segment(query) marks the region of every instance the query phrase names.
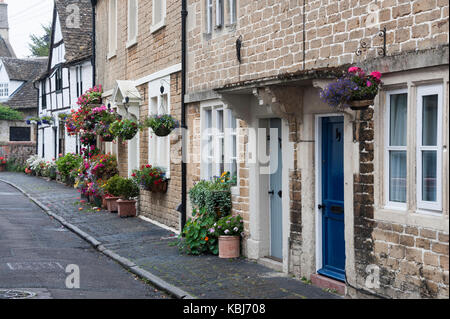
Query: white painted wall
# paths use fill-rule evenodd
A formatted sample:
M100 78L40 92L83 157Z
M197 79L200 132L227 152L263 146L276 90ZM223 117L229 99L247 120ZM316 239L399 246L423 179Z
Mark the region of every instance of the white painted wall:
M4 102L7 101L10 96L14 94L14 92L25 82L23 81L10 80L10 78L2 61L0 59L0 83L8 83L8 88L9 92L9 96L4 98L0 97L0 102Z

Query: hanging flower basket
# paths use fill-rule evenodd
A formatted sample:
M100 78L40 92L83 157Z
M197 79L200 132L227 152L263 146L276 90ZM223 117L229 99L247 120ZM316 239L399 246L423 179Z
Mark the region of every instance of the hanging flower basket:
M371 100L362 100L350 101L349 104L350 108L353 110L357 111L367 109L369 106L374 105L374 101L373 99Z
M155 134L159 137L165 137L169 135L175 128L179 127L178 121L169 114L162 115L156 115L149 117L144 120L143 127L151 128Z
M103 135L105 136L101 136L101 141L104 142L110 142L114 141L115 137L116 136L110 135Z
M155 135L159 136L160 137L165 137L169 135L172 131L172 130L165 127L160 127L154 131Z
M334 108L343 109L350 107L353 110L363 110L374 104L374 100L378 93L379 89L382 84L381 79L382 75L379 71L375 71L368 75L361 68L355 67L350 67L348 72L334 82L331 83L319 93L321 100Z
M112 123L109 129L110 133L113 135L123 139L124 140L130 140L134 138L138 132L139 128L139 126L137 122L133 120L124 119L122 120L118 120Z

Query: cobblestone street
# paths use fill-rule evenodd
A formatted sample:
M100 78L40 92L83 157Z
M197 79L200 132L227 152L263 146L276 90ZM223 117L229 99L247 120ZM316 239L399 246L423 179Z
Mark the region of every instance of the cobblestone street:
M43 299L54 298L62 299L85 298L115 299L168 298L168 296L130 274L118 264L97 251L86 242L63 227L56 221L48 216L35 204L15 188L0 181L0 299L8 297L1 293L8 289L10 295L13 290L21 290L35 294L35 298ZM76 289L69 289L66 285L66 278L73 272L72 268L67 272L67 265L76 265L79 269L80 286Z
M4 271L9 257L10 248L6 250L8 239L4 237L10 227L7 222L10 212L26 211L30 218L41 221L48 217L25 197L21 195L15 189L1 181L12 183L47 207L53 213L63 218L69 223L77 227L100 242L102 246L125 258L156 277L186 292L194 298L261 299L271 298L280 299L336 298L340 297L245 259L231 260L220 259L215 256L189 256L180 254L177 247L171 245L176 239L176 234L138 218L120 219L117 215L103 211L97 212L80 203L80 197L76 190L55 182L49 182L43 179L16 173L0 173L0 181L1 192L16 194L2 202L0 209L2 233L2 242L0 253L1 263L0 286L14 287L13 283ZM122 277L116 279L117 274L102 272L102 276L96 280L108 282L112 287L126 286L127 280L137 285L131 274L127 277L125 271L118 269ZM67 232L56 232L64 237L39 243L41 249L49 248L57 243L61 246L67 245L71 247L70 242L65 243L66 237L81 242L76 236ZM96 258L116 268L119 266L91 248L85 242L76 244L89 252L90 258ZM48 220L44 228L61 228L55 221ZM22 238L18 237L13 240L16 245L21 245ZM150 289L140 286L142 297L147 296L144 292ZM97 266L86 259L85 265ZM25 281L21 286L29 288L30 284ZM164 297L157 293L150 297ZM104 296L100 294L96 297L108 297L106 291ZM39 287L45 286L44 282L39 282ZM34 207L29 213L26 207ZM139 296L138 292L128 297ZM68 255L79 255L69 251ZM32 254L40 254L38 249ZM64 249L58 253L64 254ZM33 226L39 229L38 225Z

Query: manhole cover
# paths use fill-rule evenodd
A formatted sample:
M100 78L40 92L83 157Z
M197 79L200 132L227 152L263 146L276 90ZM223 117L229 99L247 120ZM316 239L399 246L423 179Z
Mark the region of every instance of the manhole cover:
M9 289L0 289L0 299L27 299L32 298L36 296L36 293L28 291L23 290Z

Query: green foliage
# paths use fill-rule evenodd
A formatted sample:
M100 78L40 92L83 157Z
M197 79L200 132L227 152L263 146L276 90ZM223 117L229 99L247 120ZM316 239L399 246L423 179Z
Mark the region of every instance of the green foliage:
M110 133L125 140L129 140L133 138L137 133L139 129L138 123L136 121L127 119L122 119L124 120L118 120L114 122L111 124L109 129Z
M173 130L179 126L179 125L178 121L168 114L163 114L165 115L155 115L146 118L141 126L141 129L147 128L151 128L156 135L160 136L164 136L168 134Z
M23 120L23 116L24 117L22 113L16 110L9 108L11 107L5 106L0 104L0 120L19 120L17 121Z
M15 158L9 158L7 161L6 166L6 170L12 172L24 172L27 166L25 162L19 159Z
M243 232L244 228L243 221L242 217L240 215L234 216L228 215L230 216L223 217L218 220L213 229L217 237L222 236L241 236Z
M82 163L82 157L76 154L69 153L64 156L65 157L60 157L56 162L58 172L59 172L64 180L66 180L71 177L70 176L72 171L78 169Z
M231 187L234 183L235 179L230 178L230 174L226 171L222 176L211 181L199 181L189 192L190 200L193 205L198 208L204 208L209 213L214 214L218 214L222 216L226 216L230 214L232 206L231 197Z
M42 25L42 27L44 31L44 35L40 36L33 34L30 37L31 43L28 44L30 50L32 54L32 56L39 57L49 56L49 52L51 35L51 24L46 25Z
M120 188L119 186L123 178L118 175L116 175L111 178L108 181L106 185L105 189L107 192L109 194L115 197L119 197L120 195Z
M140 190L138 186L135 182L134 180L130 179L122 178L118 183L118 189L119 195L122 199L127 200L131 200L139 196L140 192Z
M182 252L193 255L198 255L208 253L218 255L218 238L211 230L216 222L216 215L208 213L204 208L199 211L194 210L192 218L188 220L183 230L182 235L184 238L181 239L178 245L179 248Z

